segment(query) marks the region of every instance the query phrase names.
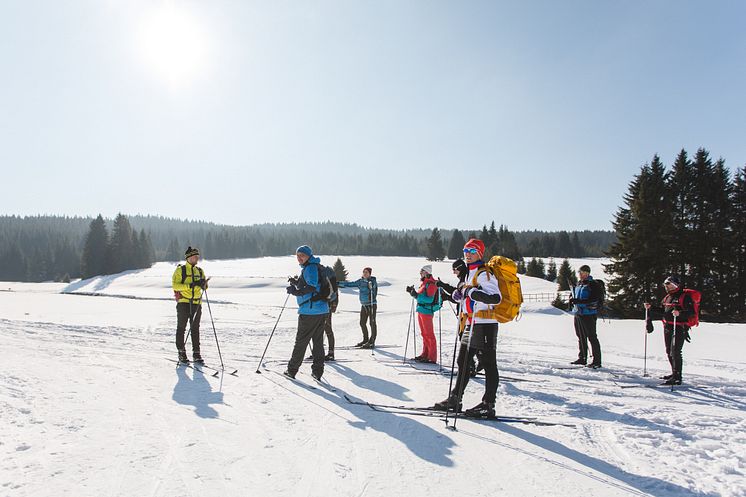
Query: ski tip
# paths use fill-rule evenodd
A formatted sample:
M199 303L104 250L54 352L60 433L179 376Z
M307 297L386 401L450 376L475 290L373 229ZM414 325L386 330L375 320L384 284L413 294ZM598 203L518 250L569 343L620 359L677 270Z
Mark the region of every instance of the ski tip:
M237 376L238 370L236 370L231 373L229 373L230 375L238 377Z

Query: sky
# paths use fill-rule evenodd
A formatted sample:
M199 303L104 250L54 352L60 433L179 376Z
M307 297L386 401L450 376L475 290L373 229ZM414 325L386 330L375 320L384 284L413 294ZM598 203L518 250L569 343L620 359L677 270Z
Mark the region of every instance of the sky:
M691 154L702 146L734 171L746 164L746 31L746 3L739 1L450 1L224 1L0 0L0 164L3 187L0 215L85 215L148 214L240 225L268 222L338 221L383 228L478 227L493 220L514 229L609 229L633 175L657 153L668 166L683 147Z

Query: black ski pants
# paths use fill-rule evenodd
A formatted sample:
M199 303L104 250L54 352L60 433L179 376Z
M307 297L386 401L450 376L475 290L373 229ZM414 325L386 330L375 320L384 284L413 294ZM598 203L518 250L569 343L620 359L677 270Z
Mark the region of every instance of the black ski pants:
M597 315L576 315L574 319L574 326L579 346L579 352L578 359L587 363L588 355L588 342L590 342L593 359L593 364L602 365L602 359L600 345L597 335Z
M672 370L673 377L678 380L682 380L683 362L683 346L688 336L689 326L676 326L675 335L672 324L664 324L664 336L666 351Z
M312 344L312 354L313 360L312 369L312 373L320 378L324 370L324 349L323 345L324 327L329 314L309 315L299 315L298 320L298 328L296 336L295 343L287 368L289 373L295 375L299 369L304 357L307 348L310 341Z
M335 339L332 326L332 314L331 312L327 315L327 319L325 322L324 327L324 331L326 335L328 343L328 353L333 353L335 346Z
M376 320L377 304L373 304L371 305L362 305L360 313L360 325L363 335L363 341L374 344L377 336L377 325ZM370 324L371 332L369 337L367 325L368 320L370 320Z
M486 378L485 385L485 390L482 400L488 403L495 403L497 390L499 383L499 374L496 361L496 354L498 327L498 323L473 324L473 335L470 342L468 336L469 330L467 329L462 337L461 345L457 361L458 365L458 373L456 383L451 395L461 401L465 389L470 377L470 369L468 365L473 361L476 353L481 350L481 364L484 369Z
M200 336L199 332L201 316L201 304L194 304L179 302L177 305L177 319L176 342L177 351L185 351L185 333L187 326L191 320L190 324L192 345L193 353L200 354ZM191 311L191 319L190 318L190 309Z

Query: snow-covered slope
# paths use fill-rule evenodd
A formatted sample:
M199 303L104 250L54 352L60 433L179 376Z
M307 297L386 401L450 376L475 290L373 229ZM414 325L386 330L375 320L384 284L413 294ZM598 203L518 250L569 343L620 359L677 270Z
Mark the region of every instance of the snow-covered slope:
M501 376L497 410L504 415L532 416L574 427L457 421L457 431L446 430L440 418L386 413L348 402L344 397L388 404L428 405L446 396L449 378L402 364L412 301L403 288L415 282L423 260L411 258L342 257L352 278L369 264L380 281L379 348L375 352L338 348L336 363L328 363L324 377L335 389L304 387L281 377L292 347L297 317L289 304L271 341L261 375L254 372L285 297L286 278L298 271L293 257L203 262L211 282L209 297L223 359L228 368L238 368L238 376L210 376L172 365L175 310L169 285L174 266L162 262L147 270L64 285L1 284L0 291L0 351L5 359L0 377L0 494L12 496L60 496L431 495L738 496L746 494L746 447L745 325L702 324L685 347L685 385L674 390L637 387L668 371L659 324L647 343L647 369L652 378L641 378L645 335L642 321L599 322L604 366L603 370L565 369L578 352L571 317L543 304L529 303L520 321L501 326L498 358ZM334 324L339 347L360 341L357 294L345 290ZM441 314L442 362L450 366L456 322L447 306ZM203 353L212 367L220 365L208 311L202 318ZM467 407L479 403L484 379L471 381L464 399ZM523 277L524 292L554 291L554 284ZM453 280L449 263L435 263L434 273L445 280ZM298 379L311 385L309 364L303 365ZM406 356L414 356L410 328Z

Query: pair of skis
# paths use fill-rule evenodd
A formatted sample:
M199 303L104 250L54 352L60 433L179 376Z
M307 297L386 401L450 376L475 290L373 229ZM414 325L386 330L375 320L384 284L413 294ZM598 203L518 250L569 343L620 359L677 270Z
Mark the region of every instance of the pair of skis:
M169 361L177 364L177 366L184 366L199 372L203 374L208 374L204 369L213 371L214 372L210 375L214 377L219 377L220 373L229 374L229 375L237 377L238 369L234 369L231 373L229 369L223 370L212 367L205 364L204 363L186 362L181 361L170 358L165 359Z
M438 410L431 407L421 407L401 405L377 404L353 399L346 395L344 395L345 400L352 404L366 406L377 412L384 412L396 414L415 415L419 416L443 418L447 412L443 410ZM459 418L474 421L480 421L509 423L528 424L540 426L560 426L573 427L576 425L554 422L540 420L535 417L519 416L497 416L493 418L473 418L464 416Z

